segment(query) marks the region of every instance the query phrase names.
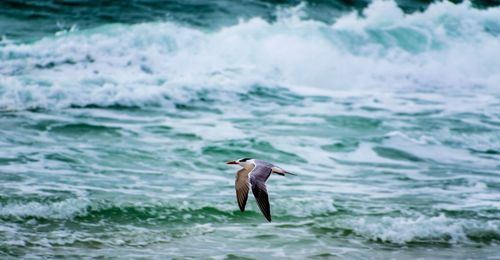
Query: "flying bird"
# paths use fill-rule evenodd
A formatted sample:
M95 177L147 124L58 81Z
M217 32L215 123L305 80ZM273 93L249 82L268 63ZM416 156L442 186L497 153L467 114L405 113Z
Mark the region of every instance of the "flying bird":
M284 176L287 174L296 175L287 171L268 162L257 160L250 158L243 158L233 161L229 161L225 164L237 164L244 167L236 173L236 178L235 185L237 201L241 212L244 212L250 186L260 209L263 214L268 221L271 222L271 214L270 210L269 197L266 186L266 181L272 173Z

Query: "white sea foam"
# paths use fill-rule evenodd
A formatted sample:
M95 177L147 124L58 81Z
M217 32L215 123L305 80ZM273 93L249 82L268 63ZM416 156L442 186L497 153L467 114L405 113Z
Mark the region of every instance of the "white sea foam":
M320 196L313 198L309 197L305 198L301 197L290 197L282 198L277 196L271 198L273 202L274 210L273 214L280 215L292 215L296 217L310 217L316 215L328 214L337 211L337 209L334 205L334 200L326 196ZM257 211L259 210L255 207Z
M245 92L246 87L256 84L290 86L300 89L413 88L435 87L457 91L463 88L479 87L495 88L500 79L500 42L496 33L500 27L498 8L483 10L473 9L468 2L457 5L446 2L432 4L425 12L406 15L391 1L376 1L366 8L362 17L354 13L341 17L333 24L301 19L300 8L286 10L277 21L271 23L257 17L211 32L190 28L170 22L149 23L134 25L109 25L89 30L70 32L28 44L10 44L0 47L0 106L4 109L20 109L32 107L52 108L91 104L106 106L115 104L141 106L170 104L165 96L182 100L192 98L193 89L214 89Z
M402 244L409 242L428 241L438 241L455 243L468 241L467 234L480 233L482 232L500 235L500 230L498 225L498 221L487 221L483 222L475 220L455 219L449 218L443 215L433 217L421 216L413 217L395 217L369 218L352 219L340 222L343 227L349 227L357 234L373 240Z
M12 203L0 205L0 216L25 217L40 217L54 219L63 219L73 217L77 215L84 214L86 211L88 206L90 205L88 200L84 199L70 199L62 201L51 203L30 202L25 204L20 204Z

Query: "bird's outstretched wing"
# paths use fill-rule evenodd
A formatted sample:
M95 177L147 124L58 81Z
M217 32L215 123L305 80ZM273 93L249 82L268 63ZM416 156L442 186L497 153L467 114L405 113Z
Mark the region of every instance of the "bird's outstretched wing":
M271 223L271 214L270 209L269 198L268 193L266 187L266 182L272 172L272 168L265 165L261 165L257 164L251 172L250 175L250 181L253 193L257 201L259 207L261 211L267 220Z
M239 207L242 213L243 212L244 212L250 186L248 174L252 169L248 169L242 168L236 174L235 187L236 191L236 195Z

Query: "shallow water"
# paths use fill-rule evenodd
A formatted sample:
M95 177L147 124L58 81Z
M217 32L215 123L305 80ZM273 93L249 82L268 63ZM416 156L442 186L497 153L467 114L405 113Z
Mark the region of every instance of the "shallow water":
M344 6L333 6L320 13L314 3L266 4L261 12L257 1L248 12L238 15L241 6L224 3L226 17L212 16L207 24L196 24L180 14L196 15L184 8L181 14L166 8L167 18L122 21L117 14L109 23L98 18L87 24L53 32L6 34L0 45L0 256L4 257L103 257L194 258L207 257L219 259L283 257L296 258L498 258L500 237L500 58L500 8L477 9L466 4L433 3L423 12L405 13L394 2L374 2L358 13ZM274 162L298 176L272 176L268 183L274 222L267 224L251 196L245 213L239 212L234 193L234 169L223 162L242 157L252 157Z

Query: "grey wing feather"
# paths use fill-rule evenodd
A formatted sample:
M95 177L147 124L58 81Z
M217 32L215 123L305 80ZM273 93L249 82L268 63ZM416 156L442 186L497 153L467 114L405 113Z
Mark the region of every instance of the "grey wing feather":
M240 209L240 211L244 212L246 203L247 201L250 185L248 177L248 173L252 170L250 170L243 168L236 173L236 176L235 185L237 201Z
M256 165L261 166L269 167L270 168L274 167L274 164L264 161L260 160L254 160L256 164Z
M250 174L250 182L252 187L252 191L260 209L263 214L268 221L271 222L271 214L270 209L269 198L266 186L266 182L270 175L272 171L271 167L263 166L257 164Z

